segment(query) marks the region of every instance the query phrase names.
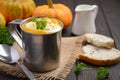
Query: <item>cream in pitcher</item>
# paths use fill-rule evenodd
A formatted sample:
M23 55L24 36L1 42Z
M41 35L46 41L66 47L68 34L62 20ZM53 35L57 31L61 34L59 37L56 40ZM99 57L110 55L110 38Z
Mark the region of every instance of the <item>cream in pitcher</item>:
M60 55L61 39L61 34L63 26L63 23L57 19L48 17L31 17L26 19L21 22L20 21L21 35L20 33L16 31L16 24L18 24L18 22L16 20L9 23L9 30L11 34L16 41L25 52L25 56L24 61L25 65L30 69L34 71L44 72L46 71L50 71L56 69L59 65ZM20 35L22 36L19 36Z

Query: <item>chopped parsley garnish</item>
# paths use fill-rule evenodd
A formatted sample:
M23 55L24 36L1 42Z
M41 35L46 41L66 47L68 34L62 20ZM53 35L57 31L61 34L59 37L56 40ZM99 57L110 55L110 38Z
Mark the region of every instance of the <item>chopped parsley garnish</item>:
M75 73L78 75L82 70L86 69L87 65L84 63L82 62L78 64L75 70Z
M110 72L108 68L103 67L99 67L97 70L97 72L96 76L97 80L104 80L109 77ZM82 71L86 69L90 69L92 68L87 68L87 65L84 63L82 62L78 64L75 70L76 75L77 75Z
M43 18L42 18L39 20L38 20L35 18L33 18L32 21L36 23L36 29L40 29L43 30L46 26L47 25L47 21Z
M96 75L97 79L98 80L105 80L107 77L108 79L108 77L110 73L109 69L108 68L100 67L99 67L97 71L97 77Z

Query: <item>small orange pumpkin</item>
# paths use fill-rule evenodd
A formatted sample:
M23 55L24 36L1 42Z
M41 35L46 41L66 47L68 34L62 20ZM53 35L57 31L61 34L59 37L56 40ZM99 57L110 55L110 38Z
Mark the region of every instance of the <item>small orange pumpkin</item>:
M0 13L2 13L5 17L7 22L8 22L15 19L22 19L32 16L32 12L34 8L35 9L36 6L33 0L0 0Z
M6 21L4 16L0 13L0 25L5 26L6 25Z
M48 1L48 5L44 5L36 7L35 11L34 9L32 15L33 16L46 16L56 18L62 21L64 25L64 29L65 29L71 24L72 20L72 13L70 9L71 8L69 8L63 4L58 3L60 4L54 4L53 5L52 0L46 0Z

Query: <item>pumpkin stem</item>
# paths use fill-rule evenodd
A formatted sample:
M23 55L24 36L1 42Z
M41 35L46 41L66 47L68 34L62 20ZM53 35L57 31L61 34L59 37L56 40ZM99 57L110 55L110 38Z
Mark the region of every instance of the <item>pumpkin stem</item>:
M53 1L51 0L47 0L47 1L49 8L54 8L53 5Z

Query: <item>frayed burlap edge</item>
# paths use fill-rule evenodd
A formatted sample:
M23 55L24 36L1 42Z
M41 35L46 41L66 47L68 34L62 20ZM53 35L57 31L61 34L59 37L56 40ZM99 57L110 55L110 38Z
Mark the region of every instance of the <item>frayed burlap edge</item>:
M43 73L39 73L33 72L34 76L39 80L47 80L54 79L56 78L60 80L64 80L70 72L75 62L81 51L82 41L82 37L78 36L80 37L72 37L66 38L62 38L62 42L61 49L62 47L61 52L61 59L59 67L55 70L49 72ZM11 64L11 65L3 63L4 62L0 62L0 72L4 74L10 75L18 77L26 78L25 74L23 72L19 67L17 64ZM16 43L15 43L13 47L17 49L22 57L23 54L22 51ZM67 61L62 61L65 60Z

